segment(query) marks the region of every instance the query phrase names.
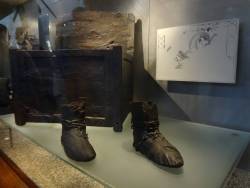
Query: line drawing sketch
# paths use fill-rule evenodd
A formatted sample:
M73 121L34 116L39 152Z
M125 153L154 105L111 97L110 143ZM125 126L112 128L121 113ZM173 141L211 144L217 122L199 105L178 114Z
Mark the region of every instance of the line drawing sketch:
M221 20L189 25L166 28L157 30L157 51L156 78L159 80L170 80L210 82L234 83L236 75L237 55L239 31L239 19L228 19L226 20ZM193 74L193 71L198 71L200 74ZM208 73L202 74L207 71L210 71L210 76ZM204 75L203 79L201 75Z

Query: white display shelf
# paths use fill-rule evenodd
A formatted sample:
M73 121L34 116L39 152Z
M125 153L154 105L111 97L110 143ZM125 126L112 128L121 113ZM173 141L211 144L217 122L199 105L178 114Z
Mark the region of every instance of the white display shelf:
M160 118L161 125L160 126L161 132L165 135L167 139L177 147L182 154L185 162L184 167L177 169L172 169L156 165L139 153L135 151L132 145L133 138L129 117L124 124L124 131L121 133L115 133L112 128L94 127L88 127L87 130L91 142L97 154L96 159L90 162L76 162L69 159L65 154L60 141L61 131L61 125L49 123L28 123L22 127L16 126L14 122L14 116L12 115L5 115L0 117L5 123L21 132L35 142L64 160L91 177L102 183L107 187L128 188L216 188L223 187L228 177L237 163L248 144L250 137L249 133L227 129L214 127L206 125L170 119L163 117Z

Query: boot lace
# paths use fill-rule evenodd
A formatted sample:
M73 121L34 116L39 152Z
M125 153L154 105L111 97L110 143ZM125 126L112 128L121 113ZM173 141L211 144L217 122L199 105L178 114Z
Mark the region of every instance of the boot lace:
M159 138L161 134L159 130L159 121L151 121L137 122L133 122L132 120L131 125L132 129L140 129L145 130L145 134L143 136L143 140L150 138L154 139ZM138 124L137 125L141 124L143 126L134 126L134 124Z
M147 121L145 122L144 122L146 129L146 135L147 137L155 139L159 137L161 134L159 130L159 122L157 121Z
M75 128L79 130L80 134L80 136L84 137L84 138L88 139L88 134L86 133L86 129L84 127L86 126L86 122L84 121L79 122L79 120L63 120L65 124L66 123L67 124L67 128L70 129Z

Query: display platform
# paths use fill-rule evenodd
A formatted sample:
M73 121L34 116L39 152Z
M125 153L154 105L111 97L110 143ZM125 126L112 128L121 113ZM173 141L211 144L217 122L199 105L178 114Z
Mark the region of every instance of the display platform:
M91 142L97 154L96 159L90 162L76 162L71 160L66 156L60 143L61 129L61 124L43 123L28 123L22 127L15 126L14 115L8 115L0 116L1 120L10 126L16 129L49 151L55 154L78 169L102 183L107 187L128 188L150 188L154 187L159 188L195 188L216 188L223 187L228 177L235 166L238 162L248 143L250 138L250 134L245 132L238 131L220 128L194 123L160 117L160 127L161 131L179 150L183 156L185 164L181 169L172 169L159 166L150 161L140 154L136 152L132 146L133 137L130 127L130 118L128 117L124 123L124 131L121 133L115 133L112 128L88 127L87 130Z

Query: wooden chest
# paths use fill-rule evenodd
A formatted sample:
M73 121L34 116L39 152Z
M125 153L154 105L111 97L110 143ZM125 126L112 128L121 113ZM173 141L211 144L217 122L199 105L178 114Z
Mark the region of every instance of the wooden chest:
M60 108L63 104L78 100L85 97L87 101L87 124L91 126L107 126L114 127L115 131L122 131L122 123L126 117L129 111L129 103L132 99L132 63L129 61L123 61L122 48L118 46L109 49L93 50L57 50L52 53L48 51L29 51L15 50L11 51L12 82L14 93L14 109L16 124L23 125L27 122L60 122Z

